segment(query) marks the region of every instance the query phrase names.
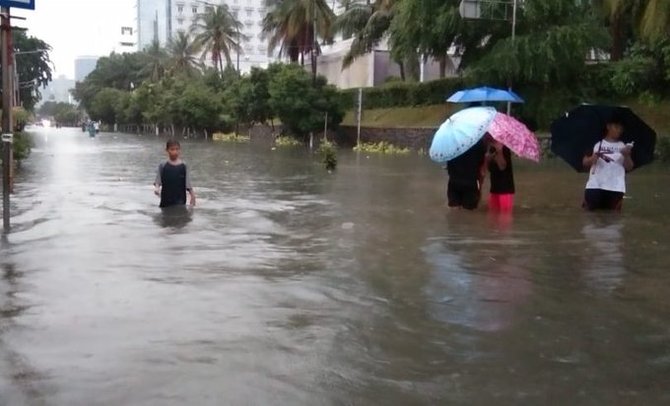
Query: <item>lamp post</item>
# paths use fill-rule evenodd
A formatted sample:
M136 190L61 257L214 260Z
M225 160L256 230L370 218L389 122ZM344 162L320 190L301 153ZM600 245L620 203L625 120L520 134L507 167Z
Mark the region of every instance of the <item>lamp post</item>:
M516 34L517 16L518 4L519 0L462 0L459 6L459 12L462 18L467 19L497 19L492 15L486 15L485 10L482 10L483 6L508 5L512 4L512 17L511 24L512 32L511 39L514 44ZM513 91L511 76L508 81L508 90ZM507 102L507 114L511 114L511 102ZM505 13L504 20L508 20L507 13L507 8L505 8Z

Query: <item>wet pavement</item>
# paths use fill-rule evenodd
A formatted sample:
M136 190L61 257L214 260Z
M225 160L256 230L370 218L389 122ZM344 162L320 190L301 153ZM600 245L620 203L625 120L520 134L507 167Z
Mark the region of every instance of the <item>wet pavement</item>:
M272 151L266 146L184 142L183 148L200 201L193 211L161 213L151 185L164 145L158 138L105 133L93 140L74 129L45 129L35 134L36 148L17 174L13 210L13 228L0 245L0 405L199 405L660 404L670 403L670 261L667 254L670 219L670 171L659 165L629 175L629 193L623 215L591 215L578 209L585 179L557 161L538 166L517 164L517 209L513 218L492 218L483 210L473 213L448 211L444 206L445 173L425 158L414 156L383 158L341 152L338 172L329 174L302 149Z

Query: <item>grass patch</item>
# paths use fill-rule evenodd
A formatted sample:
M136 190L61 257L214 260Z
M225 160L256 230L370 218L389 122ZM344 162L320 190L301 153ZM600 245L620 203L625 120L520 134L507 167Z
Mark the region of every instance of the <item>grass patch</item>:
M459 108L460 106L446 103L439 105L416 107L402 107L367 110L363 111L361 126L366 127L401 128L405 127L420 128L430 128L437 127L442 124L445 120ZM349 126L356 126L356 111L348 111L345 116L342 125Z
M452 114L463 106L445 103L439 105L412 107L403 107L363 110L361 126L366 127L389 128L434 128L439 126ZM637 100L619 103L628 106L661 135L670 135L670 100L664 100L657 103L643 103ZM348 111L345 116L342 125L347 126L356 126L356 111ZM540 129L540 133L549 131L547 129Z
M250 137L233 133L215 133L211 136L213 141L223 142L244 143L250 141Z
M298 147L303 146L303 143L297 139L289 136L280 136L275 139L275 146L280 147Z
M410 152L410 148L404 148L396 146L386 141L382 141L377 143L362 143L354 148L354 151L359 152L374 154L403 155Z

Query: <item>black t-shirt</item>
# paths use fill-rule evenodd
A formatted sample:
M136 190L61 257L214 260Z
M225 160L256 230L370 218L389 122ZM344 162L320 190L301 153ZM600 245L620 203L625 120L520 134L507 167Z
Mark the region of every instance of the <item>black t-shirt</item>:
M448 161L447 168L450 182L462 185L476 185L480 177L480 171L486 152L486 148L484 142L480 141L463 154L452 160Z
M513 171L512 158L510 149L506 147L503 147L503 155L507 163L505 170L500 170L494 158L489 163L488 168L490 173L491 185L490 192L496 194L511 194L515 193L515 189Z

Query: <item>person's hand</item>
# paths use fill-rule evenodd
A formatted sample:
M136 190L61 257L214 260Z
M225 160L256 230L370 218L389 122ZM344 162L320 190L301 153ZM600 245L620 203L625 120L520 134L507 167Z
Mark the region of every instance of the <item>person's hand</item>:
M160 196L161 192L160 187L156 186L155 188L154 186L154 193L156 196Z
M196 198L194 194L191 194L190 199L190 206L192 206L192 207L196 206Z
M632 153L632 148L634 148L630 145L627 145L621 150L621 154L625 157L629 157Z

